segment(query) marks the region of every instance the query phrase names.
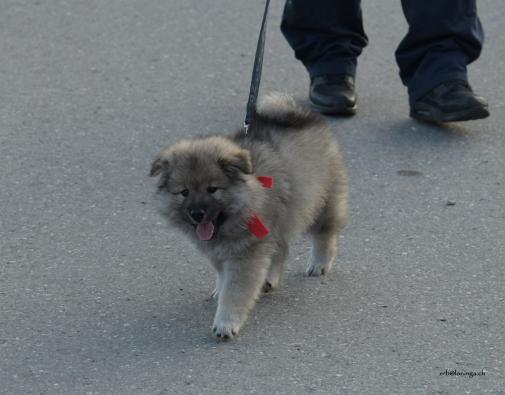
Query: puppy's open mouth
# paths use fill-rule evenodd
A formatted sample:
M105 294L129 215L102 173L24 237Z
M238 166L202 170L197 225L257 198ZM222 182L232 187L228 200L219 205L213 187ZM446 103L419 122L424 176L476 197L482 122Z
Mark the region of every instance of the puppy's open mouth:
M226 218L226 215L222 212L220 212L215 219L208 222L204 222L196 224L196 232L199 239L203 241L207 241L212 239L217 232L219 228Z

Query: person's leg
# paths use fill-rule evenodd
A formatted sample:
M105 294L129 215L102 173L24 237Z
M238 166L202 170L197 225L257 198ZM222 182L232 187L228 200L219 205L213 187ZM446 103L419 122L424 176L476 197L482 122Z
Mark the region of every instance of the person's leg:
M411 108L423 97L434 92L433 101L440 101L458 99L456 103L446 106L441 111L450 111L449 107L462 107L457 110L464 110L464 106L479 106L478 101L472 99L471 87L465 88L463 84L443 87L444 83L455 81L467 82L467 65L478 58L481 52L484 39L484 33L476 9L476 0L402 0L402 7L409 26L408 32L396 51L396 57L400 70L400 76L403 82L408 88ZM467 95L462 98L457 96L462 94Z
M281 27L282 32L295 52L296 58L302 61L309 73L311 78L324 75L345 75L354 76L356 72L357 58L367 44L368 40L363 28L360 0L287 0L285 6Z
M337 115L353 115L356 110L356 97L354 89L354 79L356 72L357 58L367 44L368 40L363 29L360 0L286 0L281 29L288 42L294 50L296 58L302 61L309 73L311 80L309 98L313 107L322 113Z

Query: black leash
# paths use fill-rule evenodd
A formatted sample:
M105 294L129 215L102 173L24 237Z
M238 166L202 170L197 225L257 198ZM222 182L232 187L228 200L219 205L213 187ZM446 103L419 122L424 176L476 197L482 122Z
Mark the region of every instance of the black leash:
M246 111L246 115L244 123L244 132L247 134L249 127L253 120L256 113L256 107L261 77L265 41L266 23L270 0L266 0L264 12L259 36L256 51L249 94L249 96Z

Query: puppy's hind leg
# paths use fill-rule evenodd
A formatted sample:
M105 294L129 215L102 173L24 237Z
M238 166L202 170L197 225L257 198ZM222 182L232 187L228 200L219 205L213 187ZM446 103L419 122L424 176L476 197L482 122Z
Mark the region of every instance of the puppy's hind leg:
M272 256L271 262L265 282L263 286L263 290L265 293L276 289L280 286L282 279L283 273L284 263L289 253L288 243L284 241L278 244L277 252Z
M259 258L245 259L224 262L219 294L218 299L218 305L212 328L213 333L217 338L230 339L236 335L246 320L250 310L254 305L264 283L271 258L267 256Z
M312 247L306 272L308 276L319 276L328 273L331 268L337 253L337 241L340 232L347 220L346 214L346 202L342 199L329 202L318 218L316 222L309 231L312 237Z
M329 272L333 264L337 251L337 234L327 233L322 233L318 234L313 234L312 247L306 272L308 276L318 276L323 275Z

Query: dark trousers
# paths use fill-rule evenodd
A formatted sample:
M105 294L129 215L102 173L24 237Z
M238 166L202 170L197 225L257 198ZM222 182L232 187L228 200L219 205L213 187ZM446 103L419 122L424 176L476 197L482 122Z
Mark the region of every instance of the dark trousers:
M396 57L402 81L408 88L411 104L440 83L456 79L467 80L466 66L480 56L484 37L484 33L476 9L476 0L401 0L403 10L410 29L396 50ZM327 74L341 74L356 75L357 57L368 42L363 26L360 0L286 0L281 30L295 52L295 56L304 63L311 77ZM385 29L388 21L384 21Z

